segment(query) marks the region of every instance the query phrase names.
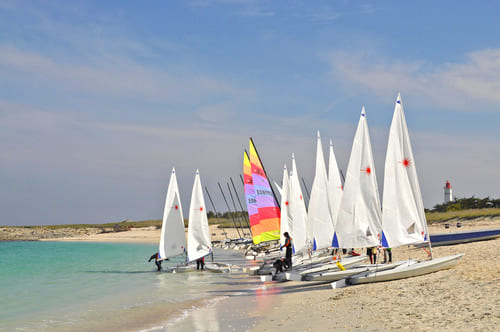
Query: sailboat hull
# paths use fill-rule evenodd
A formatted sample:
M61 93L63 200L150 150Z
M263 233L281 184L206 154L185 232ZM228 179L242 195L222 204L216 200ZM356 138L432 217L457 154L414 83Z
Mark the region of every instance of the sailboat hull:
M337 281L353 275L359 274L364 272L368 272L376 270L377 271L382 271L394 268L399 265L396 263L392 263L394 264L377 265L365 267L355 267L344 270L332 271L323 272L311 274L305 276L305 280L310 281L329 281L327 282Z
M374 271L351 276L346 279L346 284L351 285L375 282L388 281L418 276L427 274L450 268L458 264L459 260L463 257L463 253L454 255L442 257L430 260L417 262L411 261L409 263L400 265L393 269L382 271Z

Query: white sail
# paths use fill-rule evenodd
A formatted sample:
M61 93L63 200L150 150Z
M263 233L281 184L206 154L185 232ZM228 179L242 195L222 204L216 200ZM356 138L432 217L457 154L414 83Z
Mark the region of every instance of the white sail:
M175 167L172 172L167 192L164 209L159 248L159 256L161 260L176 256L186 252L186 242L183 216L178 186L175 171Z
M292 152L292 172L290 173L289 192L289 203L291 206L289 212L290 212L293 225L291 235L293 242L294 252L299 252L308 248L310 239L311 239L310 232L308 228L307 213L301 187L299 180L298 173L295 161L294 155Z
M363 107L354 140L346 176L341 204L336 227L336 239L339 248L356 248L377 246L380 242L381 228L381 208L370 139L364 108Z
M291 206L289 199L290 194L289 177L286 165L285 163L283 173L283 180L281 190L281 199L280 230L280 234L284 234L286 232L293 234L292 230L293 226L290 210ZM281 247L285 245L285 237L281 235L280 240Z
M390 130L385 165L382 221L383 231L382 246L387 247L396 247L411 244L422 243L428 240L428 234L426 218L412 150L403 107L400 94L398 94Z
M328 196L331 214L335 229L336 223L340 207L340 205L343 193L343 188L339 170L334 151L332 141L330 139L329 158L328 183Z
M212 248L207 216L199 172L197 169L193 187L190 206L188 230L188 261L194 261L211 253Z
M328 188L327 184L328 180L322 147L320 134L318 130L317 137L317 143L316 166L315 175L311 191L308 210L308 221L312 228L314 241L314 250L331 247L334 232L332 216L330 211L330 207L328 195Z

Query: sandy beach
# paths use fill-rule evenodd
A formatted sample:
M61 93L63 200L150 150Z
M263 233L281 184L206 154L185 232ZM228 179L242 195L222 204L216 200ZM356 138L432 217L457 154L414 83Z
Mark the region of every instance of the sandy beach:
M458 265L451 269L413 278L334 289L329 284L296 282L289 282L279 285L280 289L276 294L272 304L264 311L252 313L263 318L251 331L270 331L276 328L294 331L389 331L393 330L414 331L497 331L500 322L500 238L493 240L433 248L433 257L440 257L457 253L466 253ZM500 219L477 222L461 222L462 226L457 229L456 223L450 225L450 229L444 229L444 225L429 226L431 233L454 232L458 230L492 228L500 228ZM406 247L393 249L394 260L405 259L408 253Z
M257 318L258 323L250 331L288 330L293 331L389 331L393 330L414 331L496 331L500 323L500 239L458 245L437 247L433 248L434 258L459 253L466 253L458 265L452 269L417 277L395 281L354 286L333 290L329 283L295 282L261 284L261 292L266 293L266 303L255 308L247 313L248 317ZM151 228L116 233L98 234L76 238L58 239L73 241L132 242L145 243L158 243L159 230ZM470 229L500 228L500 219L469 222L461 221L461 227L457 229L456 222L450 224L450 229L445 229L443 224L429 227L431 233L453 232ZM427 254L421 249L393 248L393 260L405 259L409 255L423 257ZM212 240L223 240L222 230L211 225ZM226 229L229 237L236 238L235 231ZM255 277L257 286L260 281Z
M133 243L148 243L155 244L159 243L160 235L160 230L155 227L146 227L142 228L133 228L129 231L119 232L102 233L87 235L46 239L41 239L41 241L76 241L99 242ZM210 225L209 227L212 241L224 241L226 238L233 239L239 238L237 230L234 228L225 228L224 230L215 225ZM185 230L187 237L187 227Z

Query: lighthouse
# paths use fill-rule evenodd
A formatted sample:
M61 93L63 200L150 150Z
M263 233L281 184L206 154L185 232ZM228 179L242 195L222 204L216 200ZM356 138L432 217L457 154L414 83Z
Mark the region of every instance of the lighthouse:
M444 204L445 204L452 201L453 200L452 191L451 185L449 181L446 181L446 183L444 189Z

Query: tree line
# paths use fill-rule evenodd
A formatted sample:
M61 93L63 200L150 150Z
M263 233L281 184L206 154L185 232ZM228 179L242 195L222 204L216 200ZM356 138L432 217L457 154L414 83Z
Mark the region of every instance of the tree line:
M207 217L210 218L226 219L242 217L246 218L249 216L248 215L247 211L235 211L229 212L227 211L222 213L220 212L216 213L212 211L210 211L207 213Z
M440 204L435 205L429 212L443 212L464 210L473 209L498 208L500 208L500 199L491 199L490 197L482 198L477 198L473 196L469 198L455 198L455 200L446 203Z

